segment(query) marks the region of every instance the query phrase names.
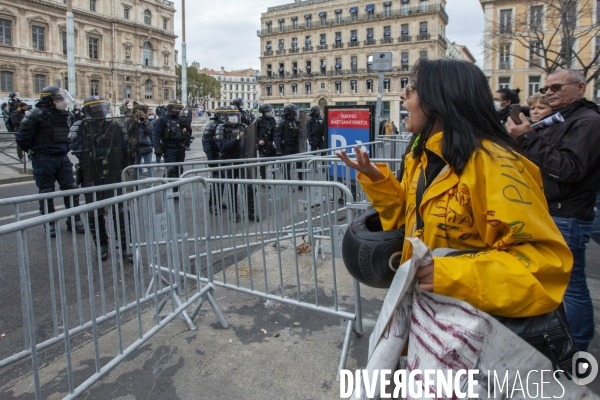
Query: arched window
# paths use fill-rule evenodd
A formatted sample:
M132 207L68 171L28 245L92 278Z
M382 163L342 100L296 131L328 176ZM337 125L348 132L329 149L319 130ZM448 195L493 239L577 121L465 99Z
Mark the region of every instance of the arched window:
M145 81L145 99L152 99L153 97L153 82L149 79Z
M148 25L151 25L151 18L152 18L150 10L146 9L144 12L144 23Z
M143 56L142 65L149 66L153 66L153 51L152 44L148 41L147 40L144 44L143 51Z

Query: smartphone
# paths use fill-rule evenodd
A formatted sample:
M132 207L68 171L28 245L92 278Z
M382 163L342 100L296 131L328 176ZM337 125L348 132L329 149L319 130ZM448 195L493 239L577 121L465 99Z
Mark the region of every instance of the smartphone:
M522 124L522 121L520 120L521 106L518 104L511 104L509 107L510 114L510 118L514 121L514 123L518 125Z

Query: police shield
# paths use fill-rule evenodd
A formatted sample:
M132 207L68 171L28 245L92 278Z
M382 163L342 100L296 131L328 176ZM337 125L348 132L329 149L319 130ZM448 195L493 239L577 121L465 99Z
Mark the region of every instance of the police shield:
M299 145L299 152L306 152L307 150L307 127L308 115L306 111L301 111L299 115L300 125L299 137L298 141Z
M254 123L244 129L244 134L240 144L240 158L257 158L257 151L258 150L256 141L257 135L256 127L256 123Z
M82 170L82 186L87 187L105 185L121 182L121 171L127 166L137 163L138 144L137 124L131 116L101 119L86 119L82 121L78 132L82 143L80 162ZM114 194L113 189L97 193L97 200L108 198Z

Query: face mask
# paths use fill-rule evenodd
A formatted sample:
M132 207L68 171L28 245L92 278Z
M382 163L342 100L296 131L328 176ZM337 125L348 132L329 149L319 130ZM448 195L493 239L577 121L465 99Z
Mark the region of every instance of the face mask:
M496 111L499 111L503 109L504 107L502 105L503 102L494 102L494 107Z
M60 111L66 110L67 108L67 103L66 101L62 101L58 103L55 103L55 108Z
M271 111L267 112L263 115L266 117L273 117L273 112Z
M238 122L238 117L236 116L230 116L232 117L228 117L228 123L233 124L237 124Z
M151 115L147 117L149 121L151 121L155 119L155 116L153 115Z

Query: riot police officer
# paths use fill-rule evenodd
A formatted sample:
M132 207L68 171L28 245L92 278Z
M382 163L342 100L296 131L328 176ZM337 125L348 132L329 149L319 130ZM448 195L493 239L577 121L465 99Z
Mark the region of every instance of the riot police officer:
M309 118L307 122L307 138L311 147L311 151L318 150L322 150L325 148L324 133L324 123L323 119L321 115L321 111L320 106L316 105L311 108Z
M220 159L219 147L217 145L215 139L217 127L221 124L221 114L218 110L213 115L210 122L207 125L204 131L202 139L203 148L208 160L215 161ZM215 198L215 194L220 192L217 187L217 185L212 185L210 189L209 198L209 204L210 212L217 215L221 202L219 198ZM218 162L210 162L207 164L209 168L219 166ZM219 171L212 171L212 178L219 178Z
M40 193L46 193L53 192L57 181L61 190L77 189L73 175L73 166L67 155L69 150L68 141L69 127L71 123L71 117L67 109L68 103L74 101L67 91L56 86L49 86L42 89L39 100L34 108L23 120L16 138L16 142L20 148L30 153L35 181ZM84 227L79 216L75 216L75 228L77 232L84 233ZM48 213L55 212L53 199L47 199L46 204ZM49 234L55 237L55 223L49 223ZM70 197L64 197L65 208L71 207ZM73 206L79 206L79 196L73 196ZM45 214L44 202L40 200L40 213ZM72 230L70 217L66 222L68 231Z
M238 98L233 100L232 104L237 107L241 115L241 123L242 123L248 126L252 124L254 122L255 118L254 114L244 109L244 101L242 98Z
M294 104L289 104L284 107L282 117L277 124L275 130L274 139L276 147L276 155L290 155L299 153L300 129L300 121L298 117L298 107ZM286 163L287 169L286 179L291 179L291 163ZM301 167L301 163L297 163L297 167ZM302 190L301 185L298 190ZM301 174L299 179L302 179Z
M131 154L122 126L118 121L110 119L111 109L110 103L101 96L89 96L84 100L83 109L86 118L74 123L70 130L69 137L71 151L79 160L78 178L83 187L92 187L111 184L120 182L121 172L128 164L137 163L138 157ZM87 214L95 245L99 241L101 259L105 260L108 256L108 235L104 216L106 212L104 208L97 210L98 218L97 227L93 211ZM132 254L127 251L126 232L126 227L123 204L118 204L118 212L113 212L113 220L115 232L120 231L120 241L119 245L125 261L131 263L133 259ZM113 196L113 190L85 193L86 203L102 200ZM131 140L137 140L137 134L130 134ZM126 125L133 127L136 125L130 121Z
M19 94L18 92L10 92L9 95L8 103L9 113L11 113L15 111L16 109L16 104L22 101L18 98Z
M81 106L78 104L74 105L73 116L74 121L77 121L85 119L85 115L81 109Z
M215 140L220 152L220 156L221 160L237 159L241 158L241 142L244 138L245 130L247 126L240 122L241 118L241 114L235 105L216 108L221 115L222 124L218 125L216 129ZM254 209L254 191L252 185L247 185L248 215L249 220L259 222L259 217ZM232 195L233 201L233 206L232 215L235 219L235 222L239 222L240 215L237 211L237 183L232 186L233 191ZM231 179L240 179L240 168L233 168L225 171L224 178ZM229 164L220 164L224 166Z
M257 138L257 143L260 157L270 157L274 156L276 151L274 141L274 135L276 123L275 119L273 115L273 110L270 104L266 103L259 106L259 113L262 115L256 120ZM266 179L266 166L260 166L260 174L262 179Z
M186 144L189 140L189 133L185 126L181 127L179 117L183 107L179 99L173 99L169 101L166 110L166 114L159 118L158 122L153 126L153 145L156 156L160 157L164 155L164 162L167 163L181 162L185 161L185 154ZM181 167L175 166L167 167L167 178L175 178L181 176ZM172 191L177 192L179 188L175 187Z

